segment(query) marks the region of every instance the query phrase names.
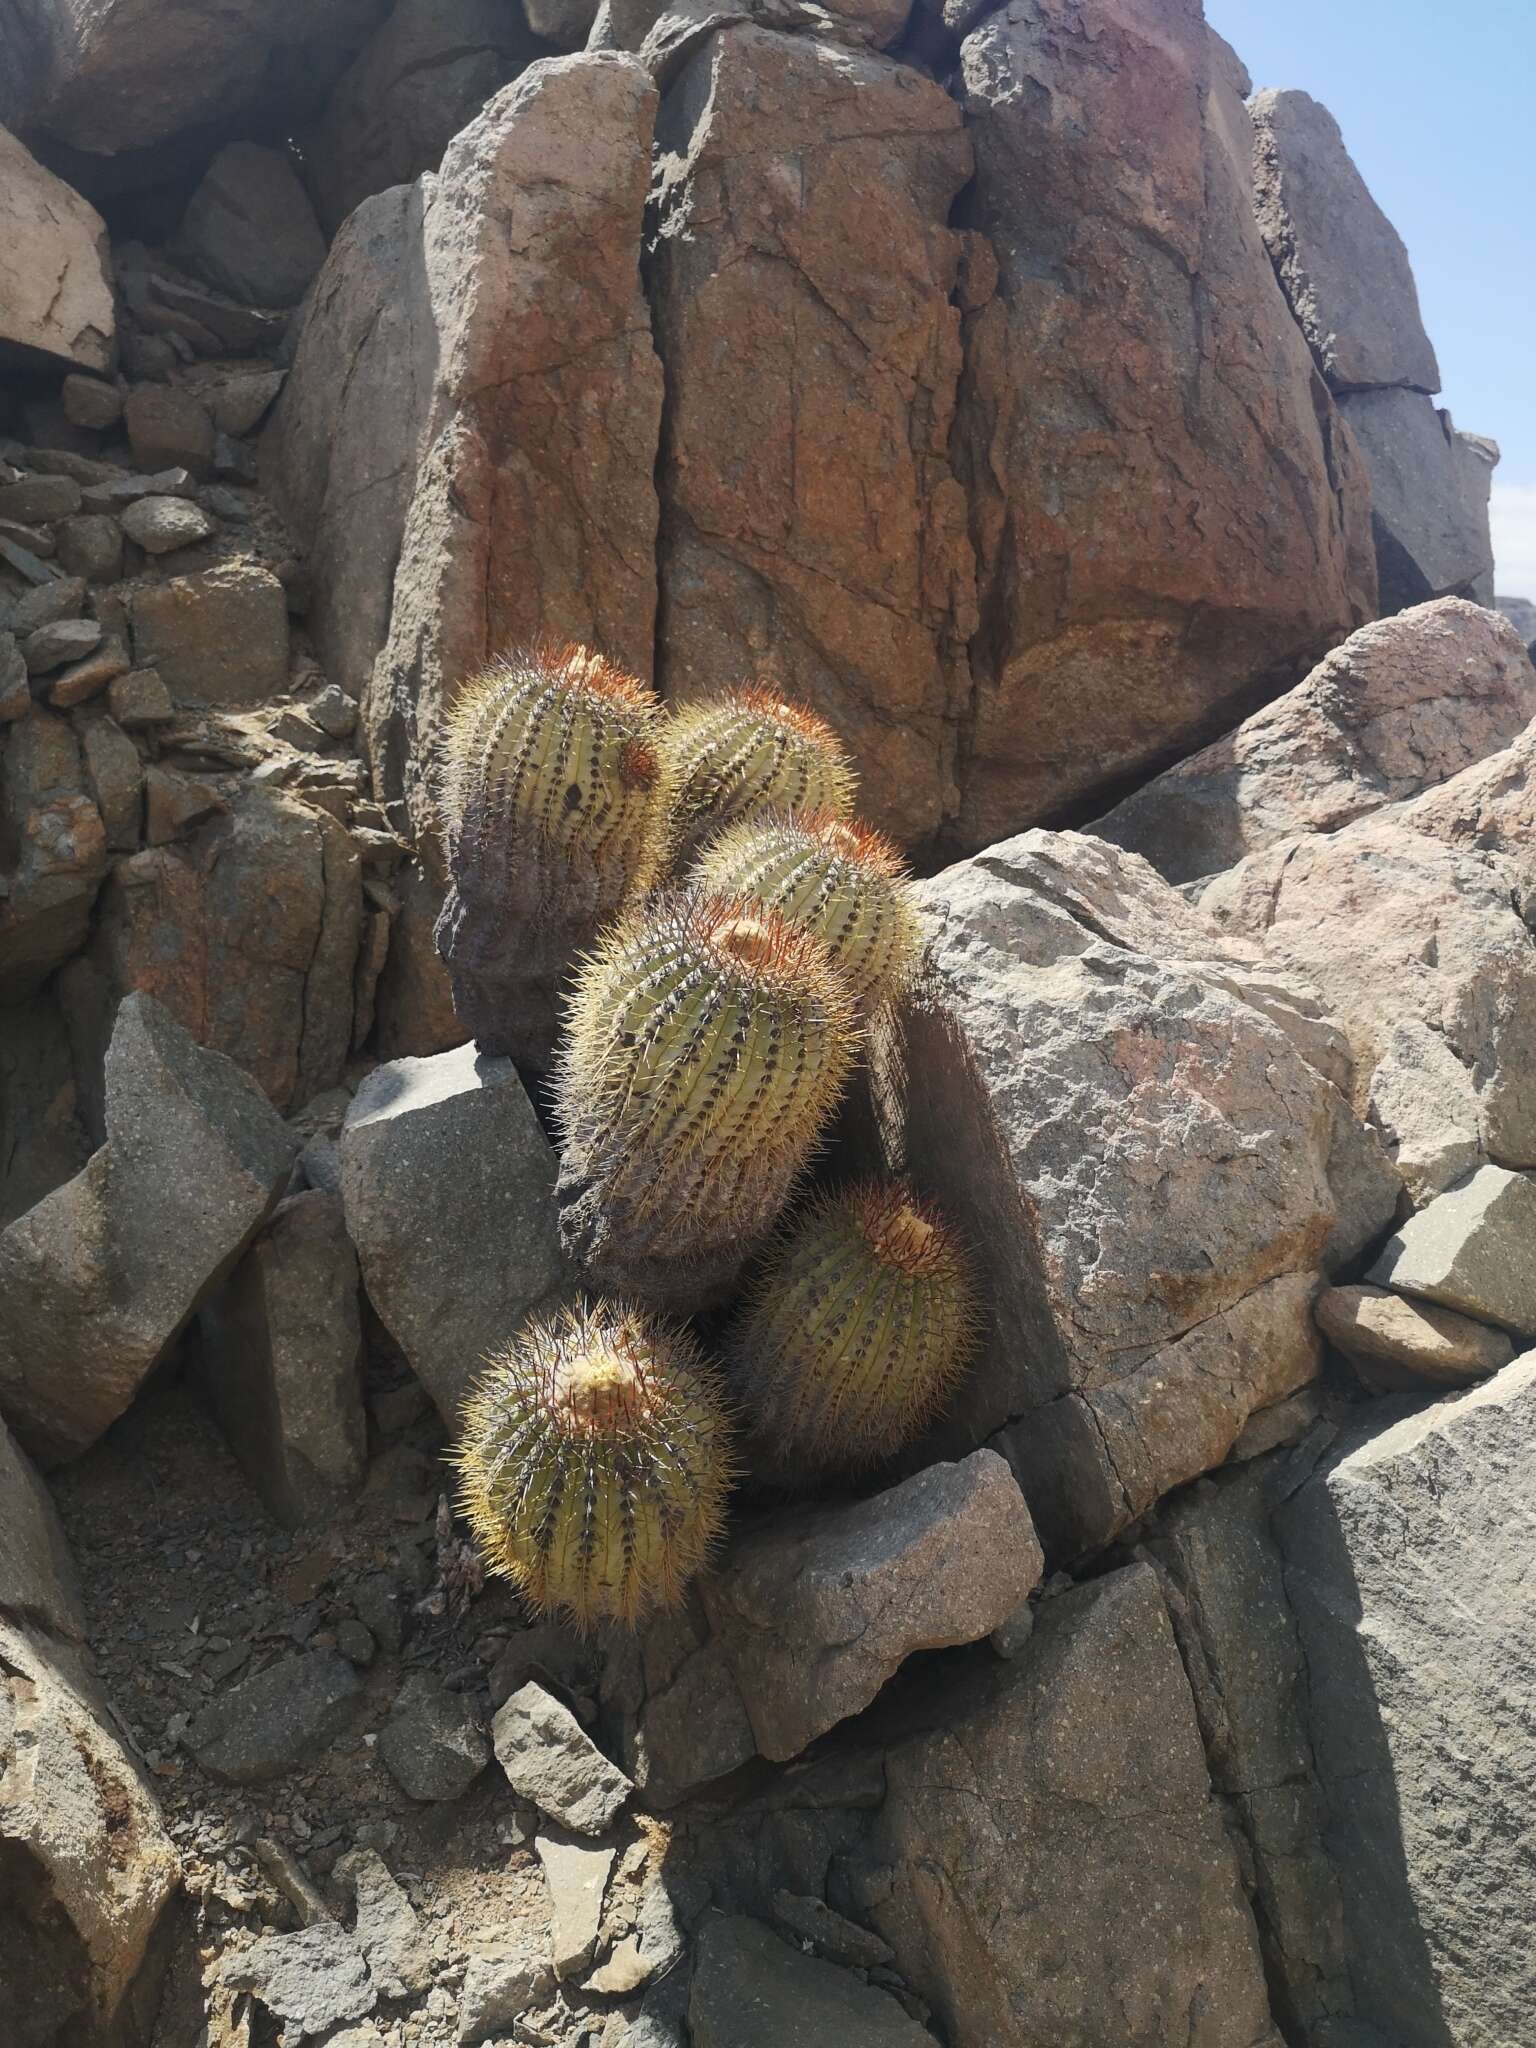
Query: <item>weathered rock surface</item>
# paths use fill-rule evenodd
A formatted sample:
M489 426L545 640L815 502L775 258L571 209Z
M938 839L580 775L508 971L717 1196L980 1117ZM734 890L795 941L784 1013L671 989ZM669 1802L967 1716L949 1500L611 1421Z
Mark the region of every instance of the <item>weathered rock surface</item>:
M326 2035L339 2023L372 2012L379 1995L371 1982L363 1954L352 1936L332 1920L322 1920L291 1933L265 1936L224 1962L218 1975L230 1989L251 1992L275 2019L287 2022L283 2037L301 2041L307 2035Z
M1235 731L1151 781L1094 825L1094 833L1147 857L1171 882L1184 883L1229 867L1248 854L1299 832L1330 832L1384 806L1415 796L1509 745L1536 715L1536 670L1514 628L1494 613L1459 599L1444 599L1361 628L1322 661L1300 685L1246 720Z
M1377 607L1361 468L1281 294L1251 210L1252 129L1223 44L1208 34L1195 0L1150 10L1131 0L1047 0L994 13L964 41L959 88L978 156L972 220L996 253L998 289L970 314L956 439L977 550L981 621L973 705L962 736L962 806L951 836L970 849L1119 784L1210 736L1293 680Z
M1495 607L1509 620L1528 649L1536 642L1536 602L1522 597L1506 597L1501 595L1496 598Z
M568 1978L584 1970L595 1952L601 1923L605 1893L617 1850L558 1833L542 1832L535 1837L535 1849L547 1883L551 1904L551 1951L556 1976Z
M356 1094L341 1135L342 1175L348 1233L356 1246L369 1299L452 1428L465 1393L487 1355L505 1344L529 1309L563 1281L553 1201L554 1156L510 1061L484 1058L469 1045L429 1059L396 1061L374 1071ZM477 1276L473 1288L461 1284L465 1271Z
M779 1762L796 1756L828 1728L866 1707L906 1658L915 1652L980 1640L1012 1615L1039 1583L1044 1563L1024 1499L1004 1460L983 1449L958 1463L933 1465L895 1487L854 1505L796 1509L775 1516L735 1540L720 1569L701 1584L704 1603L746 1707L759 1753Z
M312 1763L315 1753L335 1740L351 1722L361 1697L361 1683L351 1664L331 1649L313 1649L286 1656L208 1703L193 1720L185 1741L204 1769L233 1783L261 1783Z
M973 168L959 107L940 87L892 59L738 25L709 40L670 89L659 130L662 164L655 293L658 345L667 368L668 409L661 470L663 607L657 678L669 696L691 697L758 674L815 705L844 737L862 765L861 809L907 841L930 839L956 804L956 737L969 686L964 644L977 623L964 497L949 468L948 441L960 368L959 315L951 303L962 245L947 226L950 205Z
M887 1794L849 1881L860 1912L896 1950L896 1966L935 2010L954 2048L1049 2048L1064 2041L1119 2042L1128 2037L1171 2048L1275 2048L1256 1932L1207 1769L1187 1680L1154 1573L1136 1565L1044 1603L1033 1641L1019 1660L976 1673L964 1692L938 1695L929 1730L893 1744L885 1759Z
M395 1780L411 1798L428 1803L460 1798L490 1762L490 1746L467 1696L446 1690L432 1673L414 1672L407 1678L395 1700L379 1737L378 1749Z
M695 2048L812 2048L812 2044L838 2042L844 2048L924 2048L933 2038L889 1994L826 1962L805 1956L758 1922L740 1917L715 1917L702 1928L689 2005L689 2024Z
M1369 1273L1372 1281L1500 1326L1528 1339L1536 1337L1536 1177L1488 1165L1408 1219L1384 1248Z
M222 1279L272 1208L288 1175L296 1142L255 1086L226 1059L198 1048L169 1014L148 998L134 994L121 1005L105 1064L107 1142L81 1173L0 1235L0 1403L22 1443L51 1461L80 1453L120 1414L196 1306Z
M1255 132L1255 196L1259 228L1291 307L1333 391L1400 385L1431 394L1441 389L1438 362L1423 325L1407 249L1362 180L1332 114L1305 92L1265 90L1250 102Z
M234 706L261 703L281 694L287 683L289 635L287 607L282 585L271 571L252 561L236 560L194 574L136 588L131 611L135 666L156 669L178 703L188 702Z
M1468 453L1449 416L1420 392L1391 388L1349 393L1338 402L1359 446L1370 478L1372 523L1379 571L1381 611L1389 614L1443 595L1490 596L1493 565L1486 493L1492 479L1484 474L1476 491L1466 468Z
M112 367L116 324L111 262L104 222L82 197L38 163L15 137L0 126L0 349L28 364L54 358L99 372Z
M290 1529L323 1518L360 1486L366 1471L366 1424L362 1399L363 1348L357 1259L346 1232L340 1196L310 1189L283 1201L224 1289L199 1314L202 1379L232 1449L273 1516Z
M1356 1364L1369 1384L1380 1389L1423 1390L1427 1384L1454 1387L1485 1379L1508 1363L1515 1353L1512 1339L1502 1331L1457 1312L1409 1299L1382 1288L1368 1285L1329 1289L1320 1296L1315 1311L1323 1334Z
M52 991L4 1010L0 1033L0 1176L0 1227L9 1224L78 1172L88 1160L93 1146L81 1124L67 1034Z
M495 1951L473 1955L469 1960L459 2001L458 2040L468 2048L511 2029L513 2023L539 2004L553 1987L554 1977L547 1942L526 1926L515 1923L507 1929Z
M394 1998L405 1997L428 1988L432 1975L431 1943L404 1891L395 1881L381 1857L371 1849L352 1850L337 1863L335 1877L352 1892L356 1910L354 1937L368 1964L370 1976L382 1996Z
M107 870L107 833L99 811L86 792L86 771L79 744L66 719L36 707L10 725L0 766L0 870L6 886L0 904L0 979L6 1004L34 995L52 971L84 942L93 905Z
M190 201L177 238L177 253L214 287L241 301L260 307L292 306L299 301L326 258L326 240L290 155L249 142L232 142L217 153Z
M569 1709L532 1681L515 1691L496 1714L493 1731L494 1750L513 1789L555 1822L580 1834L600 1836L613 1824L634 1790L632 1783L589 1739Z

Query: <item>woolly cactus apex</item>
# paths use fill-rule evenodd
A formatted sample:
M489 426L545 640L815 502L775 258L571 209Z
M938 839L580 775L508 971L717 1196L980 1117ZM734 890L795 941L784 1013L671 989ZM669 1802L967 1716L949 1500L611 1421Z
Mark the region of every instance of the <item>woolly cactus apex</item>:
M821 942L772 911L696 892L662 899L629 916L605 938L578 976L558 1072L557 1102L565 1140L557 1189L563 1245L601 1287L690 1312L724 1297L754 1245L771 1228L838 1100L857 1042L852 1003Z
M459 1017L484 1049L542 1069L550 1060L558 1022L558 997L577 953L632 895L649 887L663 855L669 798L657 748L663 715L651 690L584 648L540 649L499 660L463 685L447 718L440 752L440 795L452 885L437 926L437 946L449 968Z
M713 700L682 706L673 715L666 742L675 788L673 803L674 857L680 866L690 861L705 843L728 824L762 811L821 812L844 818L851 812L857 782L853 768L832 728L808 708L782 699L771 687L753 687Z
M467 1402L463 1441L457 1454L462 1504L488 1567L513 1582L540 1613L563 1614L584 1630L607 1621L633 1627L654 1609L673 1607L718 1540L734 1470L728 1423L716 1376L690 1337L633 1308L598 1302L531 1319L505 1351L492 1359Z
M798 818L779 815L746 819L727 829L706 848L694 872L700 887L769 907L820 938L857 1002L871 1009L896 992L912 973L921 945L921 927L910 893L905 865L894 843L862 825L823 811Z
M733 1334L732 1355L742 1399L764 1457L777 1476L788 1478L869 1467L893 1455L936 1419L972 1358L980 1326L970 1261L948 1223L901 1184L865 1181L818 1201L796 1222L762 1276Z

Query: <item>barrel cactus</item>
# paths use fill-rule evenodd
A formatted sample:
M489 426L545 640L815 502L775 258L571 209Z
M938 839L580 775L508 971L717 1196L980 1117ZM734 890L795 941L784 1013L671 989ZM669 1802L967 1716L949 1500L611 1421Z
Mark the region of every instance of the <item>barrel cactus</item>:
M731 1336L733 1375L765 1469L787 1481L867 1468L895 1454L937 1418L973 1356L980 1322L970 1261L953 1230L935 1209L898 1182L864 1181L816 1201L796 1223L764 1270Z
M820 938L858 1003L874 1008L897 991L912 973L921 944L921 927L912 901L905 865L894 843L864 826L825 810L799 818L781 814L748 818L728 828L705 849L694 872L700 887L769 907Z
M849 815L854 798L857 777L832 728L808 708L786 700L768 687L752 687L715 699L683 706L674 713L665 738L673 785L673 854L679 867L689 863L708 840L730 823L767 809Z
M557 1110L565 1139L557 1188L563 1245L600 1287L692 1313L723 1298L755 1244L771 1229L836 1105L857 1043L852 1002L818 939L776 914L722 897L688 893L658 899L619 922L584 963L577 980L557 1074Z
M576 955L632 896L651 884L665 845L667 791L658 749L663 713L650 689L585 648L539 649L498 660L463 685L447 717L441 749L440 794L451 883L435 937L451 975L456 1012L482 1047L542 1071L553 1053L561 991Z
M462 1505L489 1569L513 1581L536 1612L566 1617L584 1630L607 1622L632 1628L653 1611L674 1606L719 1539L734 1471L729 1422L718 1381L691 1337L634 1308L598 1301L530 1320L471 1390L458 1457Z

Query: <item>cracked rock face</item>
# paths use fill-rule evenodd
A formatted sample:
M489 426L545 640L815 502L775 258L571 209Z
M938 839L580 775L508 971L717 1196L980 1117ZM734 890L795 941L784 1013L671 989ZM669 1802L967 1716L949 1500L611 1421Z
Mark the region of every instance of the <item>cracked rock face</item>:
M101 373L113 366L116 320L106 226L87 201L38 163L15 137L0 127L0 343Z

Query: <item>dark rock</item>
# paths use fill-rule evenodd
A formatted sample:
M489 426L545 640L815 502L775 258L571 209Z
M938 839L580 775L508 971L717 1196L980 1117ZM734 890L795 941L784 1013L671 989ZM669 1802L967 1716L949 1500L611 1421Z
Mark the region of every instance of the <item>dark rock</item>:
M107 867L106 834L100 814L85 791L86 776L79 746L67 720L35 706L7 725L5 750L0 757L0 870L6 883L0 898L0 980L7 1002L25 1000L85 940L91 911Z
M800 1941L811 1941L828 1960L852 1968L872 1968L891 1963L894 1953L885 1940L852 1922L828 1906L822 1899L799 1895L781 1889L774 1894L774 1915Z
M155 765L148 768L145 777L146 815L145 837L150 847L158 847L187 835L206 819L228 808L219 793L206 780Z
M110 853L133 852L140 842L142 817L144 773L137 749L124 731L109 717L99 713L83 714L78 725L90 792L101 815Z
M136 669L115 679L109 689L109 708L114 719L126 729L146 728L169 722L175 714L170 694L158 672L152 669Z
M378 1739L378 1751L397 1783L411 1798L425 1802L452 1801L467 1791L490 1761L491 1748L468 1697L447 1691L432 1675L414 1672L401 1687Z
M701 1930L688 2014L694 2048L812 2048L835 2042L842 2048L929 2048L933 2037L907 2014L891 1995L830 1964L807 1957L754 1920L713 1917Z
M22 523L44 522L68 517L80 511L82 500L80 488L73 480L58 476L34 476L15 483L0 484L0 518Z
M330 1649L316 1649L293 1653L211 1701L192 1721L185 1744L211 1774L235 1783L259 1783L309 1765L349 1726L361 1697L361 1683L350 1663Z
M107 431L122 418L124 395L116 385L90 377L74 374L64 378L60 393L65 416L72 424L95 431Z
M102 627L97 621L74 618L61 620L30 632L21 643L21 651L30 675L47 675L90 654L102 640Z
M58 557L61 568L94 584L114 583L121 576L123 557L123 531L117 519L98 513L83 513L63 521L58 530Z
M145 385L131 389L125 402L124 423L134 459L146 473L173 467L183 467L195 477L207 477L212 467L214 430L207 409L192 392L176 387Z
M298 303L325 259L326 241L290 155L249 142L232 142L218 152L190 200L176 241L176 253L214 287L256 307L285 307Z

